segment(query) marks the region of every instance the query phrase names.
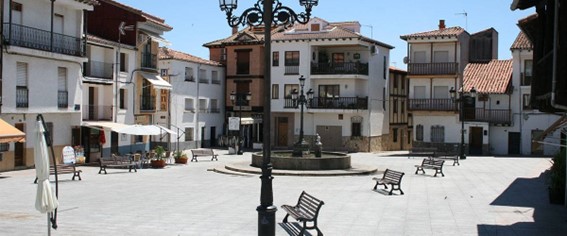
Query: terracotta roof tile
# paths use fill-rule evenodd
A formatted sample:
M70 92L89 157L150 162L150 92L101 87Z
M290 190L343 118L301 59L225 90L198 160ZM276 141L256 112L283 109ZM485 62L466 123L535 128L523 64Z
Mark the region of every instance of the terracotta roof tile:
M410 38L415 38L436 37L446 37L457 36L465 32L466 31L462 28L457 26L458 27L452 27L441 29L430 31L416 33L405 35L400 36L400 38L406 40Z
M389 66L389 68L390 72L394 71L403 73L407 73L407 71L403 69L392 66Z
M250 27L247 27L242 30L228 37L223 39L219 39L211 42L206 43L202 46L207 47L209 47L220 46L224 44L232 44L255 43L263 43L264 35L263 30L254 30Z
M101 4L96 0L74 0L81 3L83 3L94 6L99 5Z
M222 65L218 62L208 60L198 57L185 53L177 51L164 47L160 47L160 49L158 53L158 58L161 60L173 59L178 60L197 63L211 65L216 66L220 66Z
M512 77L512 59L509 60L492 60L487 63L469 63L465 68L463 76L464 91L470 91L473 86L479 93L502 94L508 92Z
M526 35L521 31L520 32L513 43L510 49L512 50L515 49L524 49L531 50L533 49L533 45Z

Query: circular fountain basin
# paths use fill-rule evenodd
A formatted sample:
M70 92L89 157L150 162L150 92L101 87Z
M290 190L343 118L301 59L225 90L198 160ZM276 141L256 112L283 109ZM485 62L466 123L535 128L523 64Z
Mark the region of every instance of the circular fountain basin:
M348 154L333 152L322 152L322 157L316 157L312 154L305 157L292 157L292 151L273 151L271 157L271 163L274 169L289 170L343 170L351 168L351 158ZM251 165L255 167L261 167L263 162L263 157L262 153L252 153L252 161Z

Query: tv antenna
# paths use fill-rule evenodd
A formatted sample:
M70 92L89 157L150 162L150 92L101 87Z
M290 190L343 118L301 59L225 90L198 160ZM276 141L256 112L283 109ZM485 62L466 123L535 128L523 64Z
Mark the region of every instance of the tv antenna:
M455 13L455 15L463 15L465 18L465 30L468 30L468 14L464 9L463 12L459 13Z
M373 38L373 26L371 25L362 25L360 26L369 27L370 28L371 34L371 38Z

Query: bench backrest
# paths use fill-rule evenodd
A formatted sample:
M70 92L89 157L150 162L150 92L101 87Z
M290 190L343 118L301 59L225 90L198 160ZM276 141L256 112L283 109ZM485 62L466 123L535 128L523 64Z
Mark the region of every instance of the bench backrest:
M195 155L214 155L214 153L212 149L191 149L192 154Z
M403 176L405 173L388 169L385 170L383 178L384 179L396 182L398 183L402 181L401 180Z
M422 163L422 165L427 166L429 166L442 167L445 161L443 160L439 160L427 158L425 158Z
M303 191L302 192L299 198L297 205L298 210L305 214L307 216L311 218L317 216L320 209L324 203L324 202Z

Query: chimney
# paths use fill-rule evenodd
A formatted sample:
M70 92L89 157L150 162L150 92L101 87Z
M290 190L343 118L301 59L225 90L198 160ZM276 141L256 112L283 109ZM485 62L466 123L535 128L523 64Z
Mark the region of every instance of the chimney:
M439 30L445 29L446 28L445 24L445 20L439 20Z
M237 32L238 34L238 26L234 26L233 28L232 26L232 35L236 34Z

